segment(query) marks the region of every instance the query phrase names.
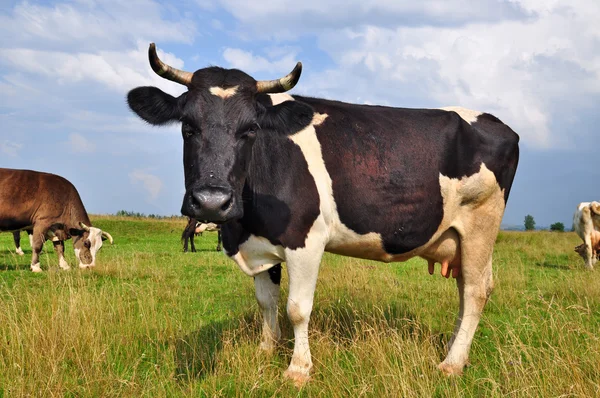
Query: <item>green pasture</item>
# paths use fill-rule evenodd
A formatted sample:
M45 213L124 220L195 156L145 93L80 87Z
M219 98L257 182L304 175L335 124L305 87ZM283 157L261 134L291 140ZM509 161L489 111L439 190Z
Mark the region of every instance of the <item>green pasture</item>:
M104 244L95 270L77 270L71 242L67 243L67 260L74 269L61 272L50 242L41 256L42 275L29 272L31 253L25 233L21 236L25 257L15 255L11 233L0 234L0 396L129 397L225 396L414 397L600 397L600 270L584 271L583 262L572 249L580 242L574 233L526 232L502 232L497 239L494 261L495 290L487 306L471 351L471 363L462 377L445 378L437 369L454 324L459 302L454 280L441 277L438 264L434 277L428 274L426 260L414 259L406 263L384 264L326 254L322 264L310 328L314 368L311 382L300 390L282 377L292 354L292 329L285 315L287 281L284 268L280 309L284 340L271 357L258 350L260 319L252 282L224 254L215 251L217 235L209 232L196 239L197 253L183 253L180 238L185 220L156 220L92 216L95 225L113 234L115 245Z

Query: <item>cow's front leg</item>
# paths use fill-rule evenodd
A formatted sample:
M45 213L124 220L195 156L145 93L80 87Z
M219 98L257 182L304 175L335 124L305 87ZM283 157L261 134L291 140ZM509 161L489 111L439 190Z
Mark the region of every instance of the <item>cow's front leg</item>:
M311 313L319 268L323 252L322 247L317 250L311 250L307 248L286 252L286 261L289 279L289 294L287 304L287 313L294 330L294 350L290 365L284 374L287 378L292 379L298 387L309 380L309 375L312 368L312 363L308 337L308 326Z
M269 353L273 351L281 336L281 332L278 323L278 303L280 295L281 265L277 264L270 269L259 274L254 277L255 288L255 292L258 303L262 311L263 319L262 335L261 339L260 348Z
M64 241L53 241L54 249L57 254L59 261L59 267L64 270L69 270L70 268L64 257Z

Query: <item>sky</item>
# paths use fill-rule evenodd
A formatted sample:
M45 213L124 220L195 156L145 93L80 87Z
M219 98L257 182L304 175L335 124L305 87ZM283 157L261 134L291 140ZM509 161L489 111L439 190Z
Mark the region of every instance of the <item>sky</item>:
M433 108L456 105L494 114L520 135L520 162L503 222L507 225L522 225L526 214L533 215L539 227L560 221L570 228L575 207L582 201L600 200L600 166L597 143L600 136L600 2L596 0L424 0L420 1L378 0L263 0L259 2L224 0L187 0L171 1L133 0L90 0L24 1L0 0L0 167L32 169L60 174L75 184L89 213L113 213L123 210L166 215L179 214L183 195L182 142L179 126L155 127L145 124L129 110L124 97L131 88L151 84L178 96L185 88L154 75L146 59L149 42L156 42L160 57L170 65L191 71L211 65L240 69L258 79L274 79L289 73L297 61L303 62L303 75L292 93L359 103L415 108Z

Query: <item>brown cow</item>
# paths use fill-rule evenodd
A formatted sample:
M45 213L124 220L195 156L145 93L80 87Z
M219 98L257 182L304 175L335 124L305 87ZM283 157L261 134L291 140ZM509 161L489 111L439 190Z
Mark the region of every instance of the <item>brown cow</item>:
M64 258L64 241L72 237L75 254L79 262L79 268L86 268L95 266L96 254L102 246L103 239L108 239L113 243L111 235L97 228L93 227L76 188L67 180L57 175L27 170L20 170L0 168L0 231L8 231L33 230L31 271L40 273L39 254L46 239L51 239L58 255L60 267L65 270L70 268Z

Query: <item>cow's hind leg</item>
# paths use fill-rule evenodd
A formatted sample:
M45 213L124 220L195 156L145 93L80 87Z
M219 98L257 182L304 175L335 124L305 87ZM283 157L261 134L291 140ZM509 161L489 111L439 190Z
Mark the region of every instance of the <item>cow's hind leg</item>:
M447 374L461 374L464 367L468 363L469 352L473 338L481 317L483 309L493 289L492 268L492 251L496 233L492 231L492 233L488 233L471 240L467 239L461 243L462 257L461 271L456 277L460 303L458 315L453 335L448 345L449 351L447 356L439 366L442 371Z
M254 277L255 292L258 303L262 311L263 319L262 334L260 348L265 351L270 353L274 350L281 336L281 332L278 323L278 305L280 294L281 264L277 264L268 270L259 274Z
M195 253L196 251L194 240L194 235L193 233L190 237L190 240L191 252Z
M47 228L41 228L43 227L37 228L37 227L33 229L32 242L32 250L31 271L36 272L42 272L39 261L39 255L42 249L45 239L45 235Z
M16 253L21 256L25 255L21 247L20 246L20 231L15 231L14 233L13 231L13 236L16 249Z
M308 326L311 313L319 268L324 248L317 243L312 246L308 242L312 237L307 238L307 246L301 249L286 251L286 262L289 279L289 294L287 304L287 313L294 330L294 350L290 365L284 374L287 378L292 379L298 387L309 380L309 375L313 365L310 351L308 335Z

